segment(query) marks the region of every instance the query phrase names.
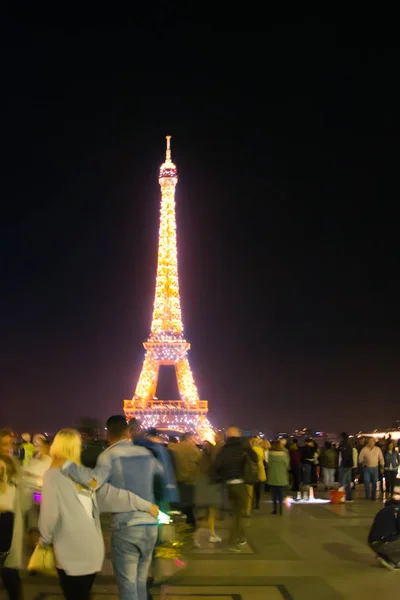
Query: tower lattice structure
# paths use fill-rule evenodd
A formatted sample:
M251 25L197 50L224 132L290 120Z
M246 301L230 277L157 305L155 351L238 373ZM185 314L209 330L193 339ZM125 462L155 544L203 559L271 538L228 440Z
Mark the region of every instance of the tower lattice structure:
M161 203L157 271L153 312L150 335L144 343L145 357L133 399L124 401L124 411L128 419L135 417L140 420L144 428L153 428L182 432L190 430L196 432L201 440L213 438L213 431L207 418L208 402L200 399L188 359L190 344L184 337L181 309L179 287L176 227L175 188L178 181L176 165L171 161L170 136L167 136L166 160L160 167L159 180L161 191ZM172 364L175 368L180 400L162 400L155 398L160 366Z

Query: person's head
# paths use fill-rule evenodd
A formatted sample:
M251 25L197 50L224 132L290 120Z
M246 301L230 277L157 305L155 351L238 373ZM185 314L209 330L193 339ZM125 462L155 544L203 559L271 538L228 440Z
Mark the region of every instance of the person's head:
M367 444L368 447L372 449L375 446L376 442L375 438L373 437L369 437Z
M179 443L179 441L177 437L173 436L169 436L169 444L175 444Z
M10 456L12 453L13 447L13 443L12 439L11 432L7 430L0 430L0 455L3 456Z
M287 444L287 441L289 441L285 438L280 438L280 443L283 449L284 448L285 448Z
M181 437L181 442L185 442L189 444L195 445L196 442L195 441L194 434L191 432L185 432Z
M43 438L39 439L36 444L39 457L48 456L50 452L50 443L47 439L43 437Z
M270 450L271 446L271 444L269 440L265 439L264 441L263 439L262 445L265 451L266 449L266 451Z
M134 418L132 418L129 423L129 434L132 440L133 440L139 436L142 432L140 423L138 419Z
M216 444L224 441L225 438L224 433L223 431L216 431L215 436L215 440Z
M31 435L28 433L24 433L21 435L21 439L26 443L30 443L31 441Z
M395 452L396 446L394 441L390 440L388 444L388 446L387 448L389 452Z
M213 446L209 441L205 441L202 446L203 455L208 458L211 458Z
M123 439L129 439L130 435L130 428L127 423L125 416L121 415L114 415L109 418L106 423L107 431L107 439L112 443L116 442Z
M58 458L68 460L80 465L81 461L81 453L82 441L78 430L66 428L59 431L54 438L53 442L50 449L50 456L53 458Z
M37 449L38 449L39 443L41 440L45 439L45 436L42 434L35 434L33 437L32 442Z
M315 446L314 445L314 440L312 438L308 438L306 442L307 445L311 447Z
M241 433L240 429L239 429L235 427L229 427L227 430L226 435L227 433L227 438L240 438L242 434Z
M341 439L343 442L347 442L349 438L349 436L346 432L342 432L341 435Z
M274 452L278 452L283 450L283 447L281 443L281 440L275 440L277 441L273 441L271 445L271 451Z
M326 441L324 445L326 450L328 450L332 448L332 446L331 442L327 441Z

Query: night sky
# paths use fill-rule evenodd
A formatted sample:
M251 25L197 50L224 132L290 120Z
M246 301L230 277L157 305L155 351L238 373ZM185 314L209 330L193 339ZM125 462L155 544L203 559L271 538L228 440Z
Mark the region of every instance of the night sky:
M164 159L165 135L172 134L172 157L178 168L177 205L179 267L185 335L192 344L190 359L201 397L209 401L211 421L220 426L233 424L272 432L304 426L331 432L389 426L399 418L399 240L398 205L399 136L398 51L371 32L339 35L336 27L313 17L295 23L271 22L263 33L223 33L203 27L176 26L168 37L164 32L75 26L75 30L11 17L2 30L1 164L2 200L1 229L0 424L20 429L52 431L89 415L103 420L122 409L123 398L132 398L143 358L142 342L149 334L155 281L159 208L158 168ZM159 385L169 388L168 376Z

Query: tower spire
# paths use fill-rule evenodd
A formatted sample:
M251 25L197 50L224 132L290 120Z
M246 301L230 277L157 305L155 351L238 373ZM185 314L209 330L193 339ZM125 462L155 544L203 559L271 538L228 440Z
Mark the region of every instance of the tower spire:
M166 162L171 162L171 156L170 141L172 136L168 135L167 137L166 135Z

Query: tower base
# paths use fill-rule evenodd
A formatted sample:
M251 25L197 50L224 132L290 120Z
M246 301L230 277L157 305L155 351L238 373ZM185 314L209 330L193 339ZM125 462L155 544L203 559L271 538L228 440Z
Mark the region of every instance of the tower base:
M146 430L154 428L160 431L180 433L193 432L199 442L209 441L214 443L215 433L207 417L208 405L207 401L200 401L192 408L188 408L186 404L181 401L166 401L154 400L145 408L140 408L134 400L124 400L124 410L127 420L134 418L138 419L142 428Z

